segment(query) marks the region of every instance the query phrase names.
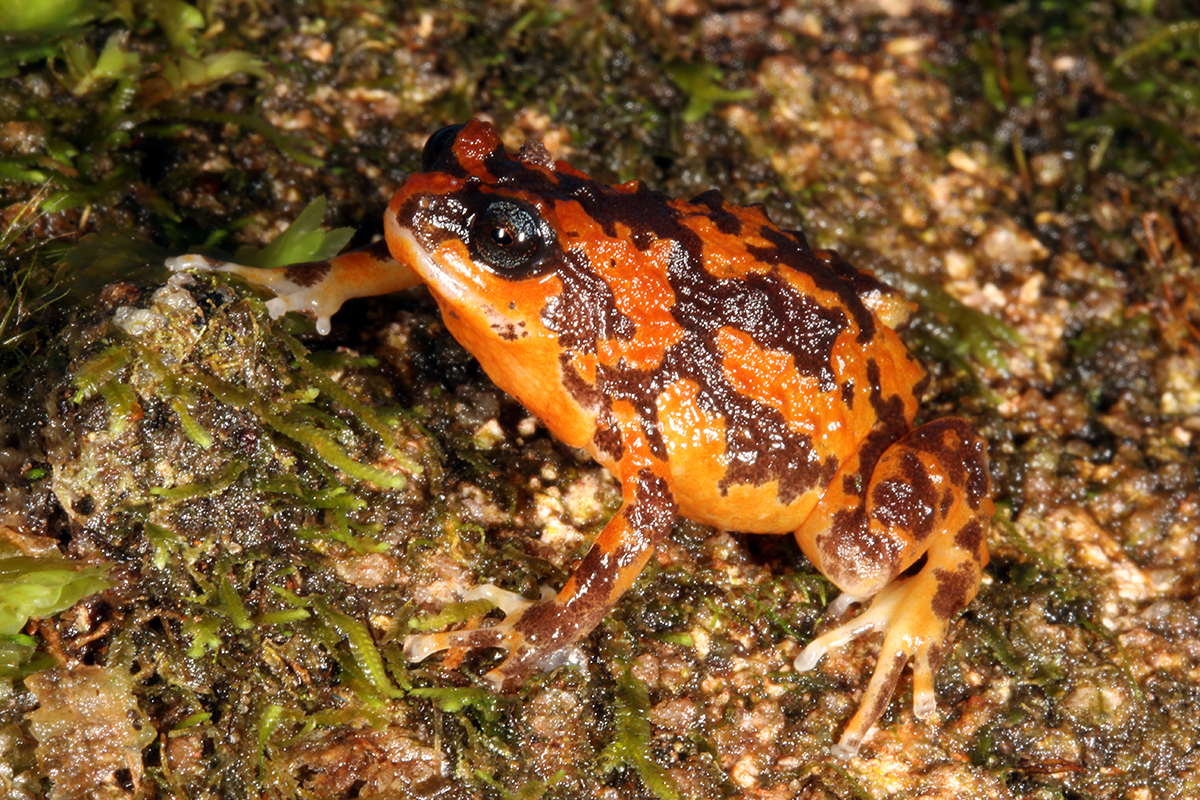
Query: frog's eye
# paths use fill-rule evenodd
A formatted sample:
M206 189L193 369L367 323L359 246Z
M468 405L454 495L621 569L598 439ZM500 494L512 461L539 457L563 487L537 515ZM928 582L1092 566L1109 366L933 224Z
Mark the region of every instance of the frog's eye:
M524 203L508 199L493 199L478 212L473 223L471 240L476 258L496 270L506 272L513 272L533 266L542 254L547 241L546 224L533 208Z
M463 125L458 124L444 127L433 133L426 142L422 155L422 171L432 171L449 151Z

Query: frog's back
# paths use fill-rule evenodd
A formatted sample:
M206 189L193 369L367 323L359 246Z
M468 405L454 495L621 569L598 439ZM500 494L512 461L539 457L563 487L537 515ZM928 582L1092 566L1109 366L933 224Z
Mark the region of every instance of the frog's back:
M644 430L657 456L670 464L682 515L743 531L790 532L805 518L843 464L843 454L854 453L882 424L881 441L902 435L912 420L924 371L870 306L906 310L906 303L883 284L831 254L814 252L798 234L778 230L760 207L737 207L710 191L689 202L672 199L635 183L609 187L564 174L552 194L551 224L559 234L562 256L554 272L565 285L541 318L564 346L563 368L568 382L588 395L641 409ZM613 462L620 459L619 445L598 457ZM596 420L601 431L607 426L603 409ZM620 440L615 431L597 442Z

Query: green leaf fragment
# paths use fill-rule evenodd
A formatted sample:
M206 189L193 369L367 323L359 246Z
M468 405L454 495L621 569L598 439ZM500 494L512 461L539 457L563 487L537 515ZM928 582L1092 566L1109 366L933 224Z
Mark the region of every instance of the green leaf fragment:
M278 726L282 718L284 707L277 704L268 704L264 709L258 720L258 748L261 757L272 734Z
M189 409L198 404L195 396L185 388L173 385L174 393L170 398L168 402L179 418L182 430L187 438L200 447L206 450L210 449L215 441L213 435L197 421Z
M300 538L341 542L356 552L363 553L380 553L388 551L392 547L391 542L380 540L370 535L359 535L353 532L351 528L363 530L363 526L353 526L343 512L335 511L327 516L325 524L321 526L305 526L295 530L295 535ZM376 528L372 531L377 534L380 530Z
M429 700L438 704L439 709L445 713L455 714L470 708L480 711L487 719L495 719L499 717L501 699L493 690L482 687L417 687L409 690L408 694L414 697Z
M106 569L101 567L82 567L60 557L33 557L19 556L0 560L0 636L10 636L18 634L30 618L51 616L72 606L84 597L103 590L112 585L105 577Z
M1165 49L1177 42L1189 38L1200 39L1200 20L1189 20L1166 25L1120 53L1113 61L1113 65L1119 68L1157 49Z
M55 666L57 662L54 658L43 652L38 651L38 641L32 637L20 635L9 637L0 635L0 679L21 678L39 671Z
M405 476L387 469L360 463L344 452L326 431L270 412L248 392L211 376L193 375L185 379L191 384L205 388L223 403L240 408L250 408L258 414L268 426L284 436L303 446L335 470L339 470L354 479L372 483L383 488L403 488L407 482Z
M319 490L312 490L302 486L294 476L286 476L295 480L277 479L260 484L261 491L292 495L301 499L306 507L317 510L334 509L348 511L355 511L365 507L366 503L363 499L351 493L344 486L335 486Z
M251 620L248 612L240 596L233 588L226 577L222 577L218 586L218 595L220 602L220 610L230 621L238 632L252 628L254 624Z
M45 170L31 167L32 159L26 158L6 158L0 160L0 181L16 183L42 184L52 180L52 175Z
M103 5L91 0L4 0L0 5L0 34L39 33L48 36L56 34L74 26L82 24L103 10Z
M118 381L114 380L100 386L99 393L109 406L110 416L110 433L115 436L119 436L125 432L128 422L133 418L137 404L136 395L131 387Z
M255 624L260 626L283 625L289 625L306 620L311 617L310 613L303 609L284 609L264 613L254 618Z
M134 77L141 65L140 55L127 49L128 31L111 34L98 58L90 46L81 41L68 44L64 50L68 71L75 84L70 91L77 96L83 96L99 85L111 81L116 81Z
M199 9L180 0L142 0L143 11L161 27L166 37L173 47L193 51L196 46L196 36L194 31L201 30L205 27L205 19Z
M174 501L211 496L226 489L244 473L248 467L246 462L239 460L232 462L225 467L221 473L205 483L189 484L182 484L171 487L153 487L149 490L151 495Z
M439 613L423 618L409 620L409 629L415 631L439 630L475 619L486 614L496 607L494 603L487 599L479 599L452 603L443 608Z
M422 472L422 467L393 445L394 428L373 408L360 401L310 360L306 348L292 336L279 332L280 339L287 346L303 372L320 390L352 413L382 439L390 455L407 470L416 476Z
M398 489L403 488L406 482L405 476L385 469L357 462L338 447L331 437L324 431L304 425L295 424L279 416L263 412L262 417L267 424L280 433L305 447L331 467L355 479L372 483L380 487Z
M350 228L341 228L326 232L321 227L327 204L323 195L313 200L287 229L273 240L267 247L260 250L244 247L237 250L234 260L243 265L264 268L277 267L310 261L324 260L338 254L354 235L354 230Z
M688 96L688 103L682 114L683 121L689 123L697 122L707 116L717 104L751 99L755 95L750 89L732 90L723 88L720 84L724 77L722 72L716 65L709 63L692 63L680 61L675 61L665 65L668 78Z
M222 643L220 629L224 620L216 614L206 614L197 619L183 621L183 634L190 636L192 641L187 652L189 658L198 659L204 656L206 652L218 650Z
M211 712L204 711L200 711L187 716L173 727L171 731L179 731L184 730L209 722L212 718Z
M261 60L243 51L230 51L208 56L202 59L183 55L174 60L165 60L161 66L163 79L171 90L177 93L204 88L210 85L243 75L253 75L266 79L270 77Z
M158 570L165 567L173 552L182 547L181 538L173 531L163 526L148 522L144 526L144 534L153 551L153 563ZM152 495L155 490L151 489Z

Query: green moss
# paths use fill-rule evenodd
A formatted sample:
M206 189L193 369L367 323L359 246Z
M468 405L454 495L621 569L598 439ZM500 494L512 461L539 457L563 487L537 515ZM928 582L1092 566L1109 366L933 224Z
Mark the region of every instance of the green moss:
M678 787L668 773L651 758L651 726L645 715L650 707L647 688L627 669L618 674L611 711L614 717L614 737L601 754L600 761L603 770L610 771L623 767L631 768L637 775L647 790L661 800L676 800L681 797Z

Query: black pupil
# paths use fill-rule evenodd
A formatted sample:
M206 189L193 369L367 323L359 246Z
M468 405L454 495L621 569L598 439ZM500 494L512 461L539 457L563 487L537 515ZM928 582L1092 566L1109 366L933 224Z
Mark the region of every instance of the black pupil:
M520 244L523 235L520 231L516 231L504 226L497 226L491 230L491 238L496 245L503 248L509 248L516 244Z
M532 266L542 254L545 241L544 226L535 210L524 203L506 199L497 199L491 201L478 215L474 239L477 257L493 269L512 272Z

